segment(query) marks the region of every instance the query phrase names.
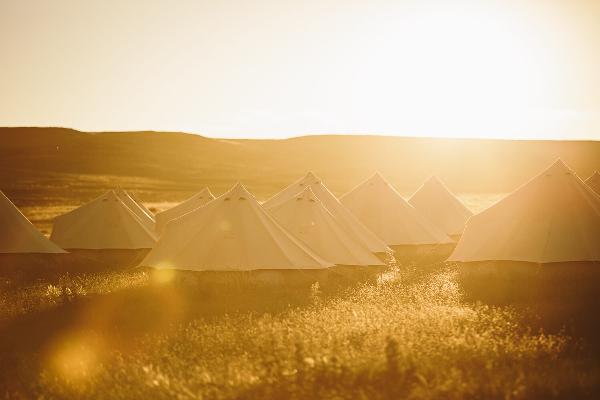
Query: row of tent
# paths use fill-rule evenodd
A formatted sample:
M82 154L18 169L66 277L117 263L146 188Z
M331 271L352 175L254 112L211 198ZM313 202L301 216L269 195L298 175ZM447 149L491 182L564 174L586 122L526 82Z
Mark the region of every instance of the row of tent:
M152 249L141 264L147 266L199 270L299 269L324 268L333 265L381 265L382 254L390 253L397 246L429 246L452 245L460 238L449 261L513 260L541 263L571 261L600 261L600 176L597 172L584 183L569 167L560 160L482 213L474 215L435 177L429 178L407 202L380 174L376 174L338 199L313 172L293 183L262 204L240 183L216 199L207 188L180 204L155 216L133 195L121 189L110 191L84 205L56 218L50 240L40 234L4 195L0 196L0 253L58 253L73 249Z

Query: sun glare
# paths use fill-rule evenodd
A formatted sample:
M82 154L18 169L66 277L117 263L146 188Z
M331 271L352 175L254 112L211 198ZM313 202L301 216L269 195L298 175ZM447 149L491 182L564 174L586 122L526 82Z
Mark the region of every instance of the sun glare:
M373 78L361 84L378 88L374 95L376 99L369 106L359 105L364 109L362 125L366 127L373 122L379 125L377 130L394 133L393 127L403 126L402 132L438 136L489 137L516 138L535 135L550 130L566 116L556 112L551 102L560 89L560 72L555 69L556 64L547 50L539 46L537 42L552 39L539 29L533 36L526 29L526 24L521 24L517 15L509 10L491 6L460 9L454 5L417 8L397 21L386 23L376 20L371 31L378 35L368 40L379 44L373 48L364 69L364 75ZM389 62L382 63L382 58Z
M67 126L87 130L128 130L145 129L195 132L214 137L286 137L310 134L375 134L421 136L528 138L598 138L600 100L597 16L600 12L593 2L436 1L304 2L257 0L242 6L235 2L179 2L176 8L163 3L132 2L84 5L62 0L40 10L27 2L8 2L2 15L8 15L11 23L0 25L2 36L21 39L0 44L4 54L11 54L0 77L0 124ZM47 65L42 74L32 74L31 65ZM87 38L80 38L81 21L86 21ZM31 21L28 26L13 21ZM38 38L45 37L43 49Z

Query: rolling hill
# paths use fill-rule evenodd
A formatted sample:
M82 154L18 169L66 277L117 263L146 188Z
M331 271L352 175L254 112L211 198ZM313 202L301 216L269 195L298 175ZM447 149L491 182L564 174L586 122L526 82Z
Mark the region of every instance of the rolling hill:
M53 204L70 199L75 202L94 198L101 190L119 185L133 190L143 199L149 201L172 201L181 199L206 184L216 193L220 193L237 181L242 181L259 197L265 198L309 170L316 171L338 195L345 192L377 170L383 173L403 193L408 194L415 190L426 177L432 174L440 176L455 192L504 192L512 190L558 157L562 158L584 178L600 167L600 141L525 141L329 135L300 137L283 140L233 140L213 139L193 134L170 132L117 132L89 133L63 128L0 128L0 186L18 205Z

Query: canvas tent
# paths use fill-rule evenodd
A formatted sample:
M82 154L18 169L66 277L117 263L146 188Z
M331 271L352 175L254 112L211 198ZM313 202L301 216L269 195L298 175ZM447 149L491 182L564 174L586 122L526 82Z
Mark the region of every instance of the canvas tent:
M262 207L254 197L240 184L236 184L232 189L205 205L167 224L166 229L155 247L147 256L141 265L162 268L169 268L189 270L230 271L268 269L317 269L326 268L332 265L315 254L278 224Z
M114 191L110 191L84 205L56 218L51 236L51 240L62 247L68 249L144 249L153 247L155 240L153 232L146 227L139 218L120 198Z
M596 193L600 195L600 173L596 170L585 182L588 186L592 188Z
M445 233L451 236L461 235L467 221L473 214L437 177L433 176L426 180L423 184L412 196L409 200L410 204L417 209L420 213L437 226L443 229Z
M363 244L373 253L385 253L391 251L385 243L358 220L329 190L322 182L322 181L310 171L306 176L288 186L265 202L263 206L268 209L275 207L294 197L309 186L316 196L344 229L356 240Z
M165 227L168 222L198 208L215 199L214 196L208 188L203 188L201 191L176 206L162 212L157 213L156 218L156 233L162 233Z
M382 265L383 263L361 243L353 239L326 209L319 199L315 196L309 186L305 190L283 203L269 209L269 213L286 229L322 257L327 260L339 265Z
M5 254L51 253L64 253L66 252L50 241L34 227L32 223L23 215L9 199L0 190L0 253Z
M155 227L155 219L153 214L131 193L130 193L120 188L116 190L116 194L127 207L134 212L147 229L154 231Z
M342 203L363 223L385 241L389 246L445 244L454 242L441 229L428 220L406 201L402 197L380 174L377 173L359 185L341 198Z
M558 161L491 207L471 218L454 252L448 260L465 262L478 261L519 261L541 263L600 260L600 197L590 188L562 161Z

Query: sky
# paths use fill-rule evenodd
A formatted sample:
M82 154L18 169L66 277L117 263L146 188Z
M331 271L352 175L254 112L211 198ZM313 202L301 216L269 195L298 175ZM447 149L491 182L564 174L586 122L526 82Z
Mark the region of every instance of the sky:
M411 136L578 139L600 139L600 1L566 0L444 0L440 1L268 0L157 1L153 0L0 0L0 126L62 126L91 131L120 130L160 130L193 132L213 137L234 138L281 138L310 134L377 134Z

